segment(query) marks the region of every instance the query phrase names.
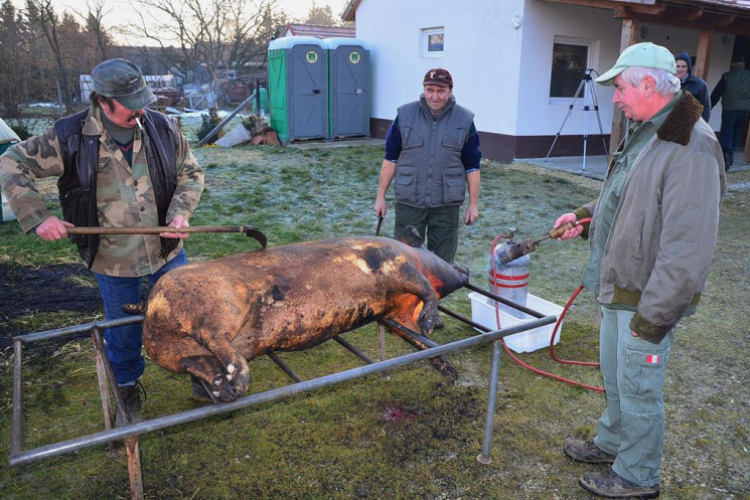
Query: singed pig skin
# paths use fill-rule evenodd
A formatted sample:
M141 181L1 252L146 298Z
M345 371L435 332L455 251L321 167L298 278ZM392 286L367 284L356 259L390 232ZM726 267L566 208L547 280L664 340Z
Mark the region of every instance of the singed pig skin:
M211 261L194 263L171 271L159 280L149 295L143 329L144 344L150 357L163 368L178 373L190 373L208 383L217 398L229 402L248 390L249 379L248 360L273 351L295 351L311 348L335 336L382 318L389 318L426 335L430 335L437 313L437 300L468 284L468 272L459 266L447 263L421 246L415 247L387 238L375 237L353 237L322 240L233 255Z

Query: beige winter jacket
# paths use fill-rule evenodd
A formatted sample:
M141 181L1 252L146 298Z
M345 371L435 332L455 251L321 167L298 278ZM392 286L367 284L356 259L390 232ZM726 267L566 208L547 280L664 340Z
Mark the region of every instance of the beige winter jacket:
M653 139L649 141L634 161L627 178L606 244L601 266L599 302L603 304L622 303L638 307L630 327L643 338L658 344L691 305L696 305L706 284L709 268L717 243L720 206L726 191L726 179L721 149L713 131L701 117L701 105L688 93L684 93ZM588 232L596 231L597 204L597 199L576 211L578 218L594 215Z

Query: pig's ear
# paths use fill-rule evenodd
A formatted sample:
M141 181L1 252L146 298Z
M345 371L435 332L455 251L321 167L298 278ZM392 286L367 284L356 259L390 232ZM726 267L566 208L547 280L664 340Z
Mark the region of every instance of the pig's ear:
M409 229L411 234L411 241L406 243L411 246L417 248L421 247L423 244L423 240L421 236L416 228L412 226L407 226L407 229Z

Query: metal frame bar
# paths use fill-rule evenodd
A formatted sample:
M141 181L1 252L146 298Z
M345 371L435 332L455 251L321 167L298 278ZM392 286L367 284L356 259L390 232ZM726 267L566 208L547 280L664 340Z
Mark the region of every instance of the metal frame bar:
M290 367L273 352L270 352L266 355L278 366L296 383L302 382L304 380L296 374Z
M498 330L491 330L441 306L440 310L459 320L484 332L480 334L444 345L439 345L417 333L390 320L384 321L431 347L424 350L373 363L322 377L243 397L233 402L216 404L102 431L88 435L23 451L22 427L21 358L23 344L91 331L96 345L103 351L99 329L140 322L144 319L141 315L115 320L92 323L15 337L13 413L12 452L8 460L12 467L30 463L100 445L125 438L128 451L129 468L133 457L133 464L138 467L137 436L150 432L230 412L376 373L383 373L387 370L493 341L493 359L483 453L477 458L484 463L488 463L500 359L499 342L501 338L557 322L557 316L546 316L468 284L466 288L516 308L536 318L527 322ZM120 398L107 356L103 356L102 360L112 383L116 400ZM139 470L138 478L131 475L131 482L142 483ZM130 422L128 414L125 421Z

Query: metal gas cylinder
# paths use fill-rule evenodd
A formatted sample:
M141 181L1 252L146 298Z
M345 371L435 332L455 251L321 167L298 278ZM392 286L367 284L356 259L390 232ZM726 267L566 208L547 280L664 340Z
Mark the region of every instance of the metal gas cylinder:
M504 264L507 246L517 244L513 241L514 229L510 234L510 239L495 247L493 255L494 267L494 274L492 263L489 272L489 291L499 296L522 306L526 306L527 300L529 277L529 269L530 259L529 255L524 255ZM509 314L519 318L528 318L526 314L500 303L499 308Z

